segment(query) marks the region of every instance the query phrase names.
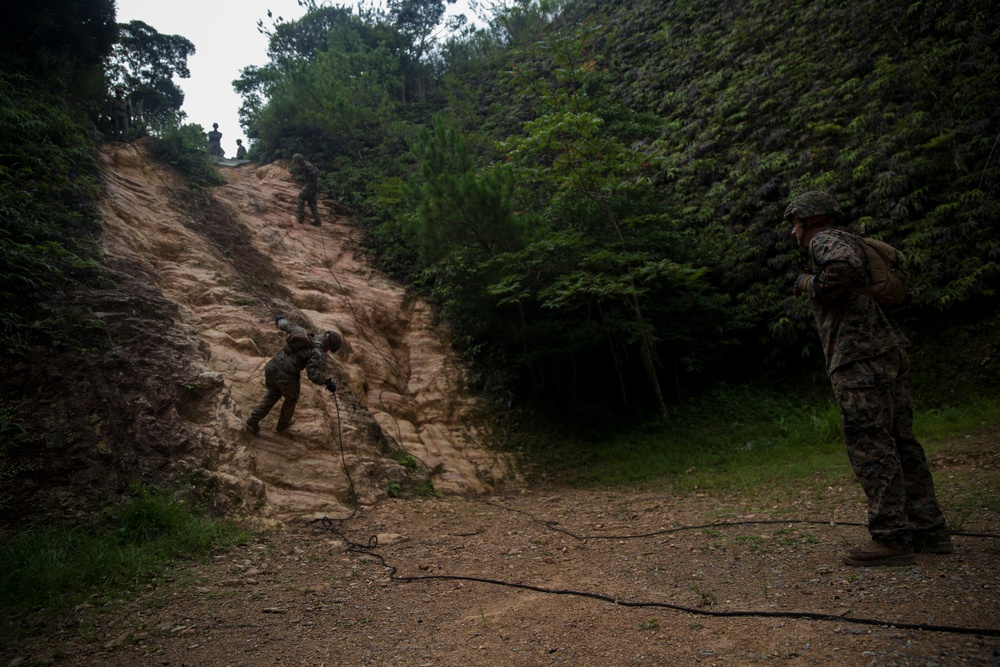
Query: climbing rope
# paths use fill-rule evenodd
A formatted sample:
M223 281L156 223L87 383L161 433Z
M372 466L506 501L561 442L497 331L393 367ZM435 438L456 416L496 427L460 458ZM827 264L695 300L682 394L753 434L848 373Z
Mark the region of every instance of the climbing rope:
M376 551L378 544L378 536L371 536L366 544L352 542L338 526L338 521L324 517L307 522L317 530L321 529L335 533L352 553L362 554L373 559L386 569L390 580L399 583L412 583L426 581L451 581L472 582L531 591L551 595L571 596L597 600L619 606L637 608L657 608L703 616L721 618L743 618L747 617L792 619L842 623L922 631L1000 637L1000 628L972 627L908 622L815 612L747 610L724 611L690 607L669 602L628 600L590 591L550 588L492 578L457 575L400 576L396 566L388 563L383 555ZM796 520L759 520L715 523L681 527L635 535L617 535L581 536L555 527L559 522L539 519L527 512L480 500L500 509L524 514L552 529L578 539L635 539L679 531L729 527L743 525L800 523L806 524L858 526L862 523ZM978 535L974 533L956 532L952 535ZM987 534L982 536L1000 538L1000 535Z
M375 343L367 333L344 286L332 268L332 262L326 248L324 230L318 229L325 268L340 289L341 294L346 302L359 332L371 345L398 377L402 375L395 364L382 351L380 346ZM237 274L255 297L267 309L273 318L279 313L262 297L253 284L212 237L206 234L205 237ZM130 142L129 147L135 152L168 191L175 200L180 200L179 195L142 153ZM351 488L351 496L355 501L356 512L356 491L347 469L341 425L339 415L339 404L337 404L337 420L342 462ZM383 408L396 425L397 441L402 447L402 436L398 421L382 400L382 391L378 397ZM279 238L279 245L285 246L285 241L292 234L290 229ZM410 453L412 457L427 469L426 463ZM267 256L270 260L274 249L273 245L269 250ZM195 223L201 224L194 216L188 215ZM324 407L324 411L329 422L329 415Z

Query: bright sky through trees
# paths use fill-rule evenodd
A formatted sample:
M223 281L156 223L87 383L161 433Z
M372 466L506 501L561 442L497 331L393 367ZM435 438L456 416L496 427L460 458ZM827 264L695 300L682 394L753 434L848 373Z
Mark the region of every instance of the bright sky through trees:
M267 62L267 38L258 32L257 20L263 20L267 29L274 24L267 16L269 8L275 19L280 16L289 21L300 18L306 10L293 0L116 0L118 23L142 20L160 33L183 36L195 44L196 52L188 61L191 77L175 81L186 95L182 109L187 115L187 122L200 124L207 132L217 122L223 135L222 145L227 157L234 157L236 150L236 139L244 137L244 145L248 145L239 125L238 114L241 99L233 90L231 82L239 77L241 69L249 65L261 65ZM449 14L464 13L473 20L465 1L449 7ZM347 6L354 2L337 2L332 4Z

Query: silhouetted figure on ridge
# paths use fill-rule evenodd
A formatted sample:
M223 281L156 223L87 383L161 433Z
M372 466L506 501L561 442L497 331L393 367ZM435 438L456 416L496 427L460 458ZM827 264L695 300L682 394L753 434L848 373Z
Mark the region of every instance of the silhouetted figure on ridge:
M221 145L222 133L218 131L218 123L213 123L213 130L208 133L208 149L210 154L219 157L224 157L224 151Z

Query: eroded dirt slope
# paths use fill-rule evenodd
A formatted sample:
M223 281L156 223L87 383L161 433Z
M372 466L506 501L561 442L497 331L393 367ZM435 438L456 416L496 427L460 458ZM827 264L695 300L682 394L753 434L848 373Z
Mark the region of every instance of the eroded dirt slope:
M436 491L446 493L482 493L514 478L509 462L487 449L476 423L475 402L464 390L462 368L428 305L371 267L360 247L361 232L350 219L336 214L333 203L321 200L322 227L295 223L297 187L283 165L218 167L229 183L203 192L191 192L178 177L148 157L141 145L107 145L102 153L107 191L102 206L105 229L103 244L109 259L144 275L175 308L173 328L194 340L196 381L186 385L190 395L178 405L179 415L203 443L186 464L228 497L232 505L277 521L344 512L351 504L351 483L362 505L428 476ZM335 398L305 379L294 426L282 434L274 431L278 407L264 421L258 437L247 432L242 421L263 394L263 365L284 341L272 318L278 312L315 331L337 327L349 343L328 362L329 371L339 388Z

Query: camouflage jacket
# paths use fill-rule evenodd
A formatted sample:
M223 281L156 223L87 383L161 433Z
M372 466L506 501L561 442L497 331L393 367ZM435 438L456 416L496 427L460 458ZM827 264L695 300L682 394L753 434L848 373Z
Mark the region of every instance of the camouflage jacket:
M303 184L305 188L314 188L318 187L319 169L311 163L307 161L303 161L302 165L295 165L293 168L293 174L298 181Z
M278 328L287 333L285 346L266 364L265 371L272 374L279 383L297 381L302 370L306 369L309 380L316 384L324 384L326 379L325 368L326 353L322 338L290 323L287 319L281 318L278 322Z
M825 355L828 373L845 364L885 353L895 348L905 348L910 345L889 312L884 309L869 295L853 292L850 288L868 285L869 281L864 253L850 234L840 229L827 229L818 233L810 242L809 255L811 274L806 276L803 287L808 294Z

